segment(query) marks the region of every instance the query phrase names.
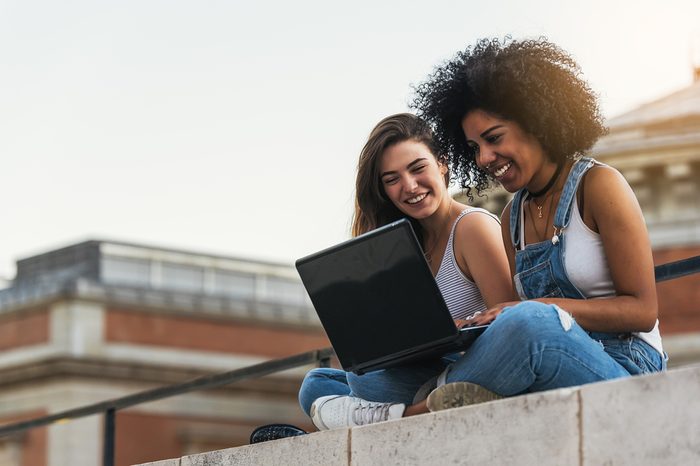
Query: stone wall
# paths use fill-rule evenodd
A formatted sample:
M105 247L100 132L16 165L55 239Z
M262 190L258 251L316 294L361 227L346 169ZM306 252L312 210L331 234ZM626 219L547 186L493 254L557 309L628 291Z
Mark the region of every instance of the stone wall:
M301 464L310 465L363 465L504 464L535 465L662 465L700 464L700 365L656 374L545 392L350 429L343 429L150 463L154 466L273 465Z

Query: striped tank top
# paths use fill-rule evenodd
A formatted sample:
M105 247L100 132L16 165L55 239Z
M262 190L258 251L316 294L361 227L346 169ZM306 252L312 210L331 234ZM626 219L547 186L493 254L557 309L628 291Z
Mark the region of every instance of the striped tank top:
M483 213L499 221L494 215L484 209L478 208L468 208L461 212L453 224L442 261L435 278L450 313L453 319L464 319L478 311L485 311L487 307L479 290L475 283L466 277L459 267L456 260L453 246L455 229L459 221L469 213Z

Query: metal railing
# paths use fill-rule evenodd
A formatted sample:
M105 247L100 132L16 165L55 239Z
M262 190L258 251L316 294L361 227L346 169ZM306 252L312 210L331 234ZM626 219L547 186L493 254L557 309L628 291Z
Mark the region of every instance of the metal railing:
M333 348L324 348L261 363L223 373L199 377L189 381L145 391L119 398L96 403L41 417L0 426L0 437L59 422L101 413L105 414L104 429L103 466L113 466L115 453L115 423L116 411L144 403L158 400L194 391L218 387L248 379L260 377L285 370L316 363L321 367L329 367L330 361L334 354ZM671 280L700 272L700 255L690 258L656 266L655 271L656 282Z
M264 362L239 369L217 374L203 376L181 383L157 388L114 399L104 401L68 410L45 416L0 426L0 437L18 433L31 429L86 416L105 413L104 426L103 466L114 466L115 448L115 423L116 411L144 403L158 400L194 391L219 387L247 379L256 378L310 364L317 364L321 367L330 367L330 359L335 355L331 347L298 354L284 358Z
M695 256L690 258L680 260L660 265L655 267L655 279L657 283L660 282L683 277L689 275L700 272L700 256Z

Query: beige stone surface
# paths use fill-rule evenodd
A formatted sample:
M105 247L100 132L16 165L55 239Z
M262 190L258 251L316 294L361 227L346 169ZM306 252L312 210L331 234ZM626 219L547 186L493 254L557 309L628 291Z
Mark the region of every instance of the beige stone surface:
M283 466L295 464L309 466L325 466L348 465L349 435L349 429L339 429L332 431L327 431L240 447L183 457L179 466L261 465L270 466Z
M581 387L582 415L582 441L583 465L681 465L700 464L700 365L658 374L596 384Z
M351 452L351 465L412 465L489 464L563 465L578 464L579 457L578 429L579 425L578 414L579 406L576 390L564 389L550 392L507 399L479 405L455 409L352 429Z
M180 458L176 458L174 459L170 459L153 462L145 463L138 465L133 465L136 466L180 466L181 462Z
M289 464L362 466L475 464L552 465L661 465L700 464L700 365L657 374L545 392L350 429L331 431L184 457L180 460L170 460L148 464L154 466L285 465Z

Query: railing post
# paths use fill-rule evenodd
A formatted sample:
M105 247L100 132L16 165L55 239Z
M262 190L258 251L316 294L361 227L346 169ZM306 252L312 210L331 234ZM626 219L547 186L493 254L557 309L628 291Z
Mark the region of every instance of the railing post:
M323 368L327 368L331 366L330 362L332 358L328 357L324 357L324 358L319 359L318 367Z
M103 466L114 466L115 440L115 417L116 413L114 408L110 408L105 413L104 435L103 450Z

